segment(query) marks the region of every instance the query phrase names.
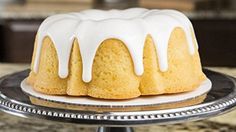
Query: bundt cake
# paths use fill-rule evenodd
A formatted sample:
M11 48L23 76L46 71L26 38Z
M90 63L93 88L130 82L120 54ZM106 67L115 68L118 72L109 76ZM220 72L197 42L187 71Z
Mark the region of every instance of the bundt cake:
M183 14L174 10L151 10L140 8L132 8L124 10L111 10L107 11L97 10L88 10L77 13L60 14L48 17L40 26L36 37L30 75L27 79L27 83L32 86L35 90L46 94L78 96L89 96L97 98L110 99L125 99L134 98L143 95L156 95L185 92L193 90L199 86L206 78L202 70L199 56L197 43L192 25L189 19Z

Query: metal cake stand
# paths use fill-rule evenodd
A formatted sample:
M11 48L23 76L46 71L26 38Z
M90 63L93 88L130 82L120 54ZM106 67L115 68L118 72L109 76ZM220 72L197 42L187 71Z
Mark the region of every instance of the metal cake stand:
M205 73L212 83L212 89L206 94L193 99L174 103L148 106L126 107L122 106L116 107L104 107L97 105L92 106L82 105L75 105L53 102L32 97L26 94L21 90L20 85L21 81L28 76L29 70L23 71L6 76L0 79L0 110L13 115L29 118L39 118L49 120L71 123L76 123L80 125L97 126L98 128L97 132L102 132L115 131L113 132L134 131L131 127L139 125L166 124L180 123L182 122L199 120L223 114L232 110L236 105L236 79L227 75L204 69Z

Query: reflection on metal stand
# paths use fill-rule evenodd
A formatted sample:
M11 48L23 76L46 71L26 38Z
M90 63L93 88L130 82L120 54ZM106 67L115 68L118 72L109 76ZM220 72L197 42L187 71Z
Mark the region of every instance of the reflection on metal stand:
M99 127L97 130L97 132L134 132L133 128L129 127Z

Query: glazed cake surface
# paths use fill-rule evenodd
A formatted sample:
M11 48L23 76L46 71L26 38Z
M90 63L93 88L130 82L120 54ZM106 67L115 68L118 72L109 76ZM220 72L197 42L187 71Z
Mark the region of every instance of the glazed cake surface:
M174 10L149 10L141 8L132 8L124 10L111 10L107 11L97 10L88 10L77 13L61 14L49 17L40 25L36 38L34 52L32 62L32 71L28 78L28 82L33 86L35 90L48 94L64 94L76 96L87 95L98 98L113 99L124 99L137 97L141 95L154 95L168 93L175 93L189 91L194 89L201 84L205 77L201 70L201 66L197 48L198 48L192 25L188 18L183 14Z

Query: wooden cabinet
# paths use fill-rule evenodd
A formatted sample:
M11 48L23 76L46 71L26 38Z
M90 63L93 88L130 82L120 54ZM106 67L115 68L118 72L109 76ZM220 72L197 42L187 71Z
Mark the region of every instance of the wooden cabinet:
M32 54L35 36L38 28L42 20L8 20L4 22L3 35L4 46L3 47L4 53L3 57L3 61L8 62L30 62Z
M212 66L236 66L236 19L212 19L208 20L204 19L200 19L196 20L192 20L197 38L199 46L199 50L201 57L201 58L203 65Z
M203 66L236 66L236 19L193 19L192 22L194 26L197 38L199 45L199 49ZM2 31L0 42L1 43L0 52L0 58L2 55L1 61L10 62L30 62L32 54L35 36L38 28L42 20L20 20L8 20L4 22L4 26L2 29L0 26L0 31Z

